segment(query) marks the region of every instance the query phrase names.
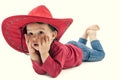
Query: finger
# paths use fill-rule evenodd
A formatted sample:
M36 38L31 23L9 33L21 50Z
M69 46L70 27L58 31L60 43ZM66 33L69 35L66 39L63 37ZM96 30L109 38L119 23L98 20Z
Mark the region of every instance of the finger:
M26 42L27 45L28 43L28 36L25 34L24 34Z
M25 35L26 43L27 45L31 44L31 42L30 38L26 33Z
M46 36L46 43L49 44L50 44L50 41L49 36Z
M45 34L44 38L45 44L47 41L47 36Z
M39 37L37 41L40 46L41 46L42 41L43 40Z
M44 45L45 43L45 37L44 35L41 39L41 45Z
M27 40L27 36L28 35L24 34L25 38L25 40Z

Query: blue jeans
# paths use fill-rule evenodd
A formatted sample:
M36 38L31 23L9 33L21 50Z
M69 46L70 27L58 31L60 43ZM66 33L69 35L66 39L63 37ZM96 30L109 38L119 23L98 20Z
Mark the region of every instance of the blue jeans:
M105 55L104 51L101 44L99 40L95 40L91 41L91 45L92 49L86 46L87 40L82 38L81 38L77 41L79 42L73 41L69 41L68 44L72 44L76 46L81 49L82 49L83 53L83 62L90 62L99 61L103 59Z

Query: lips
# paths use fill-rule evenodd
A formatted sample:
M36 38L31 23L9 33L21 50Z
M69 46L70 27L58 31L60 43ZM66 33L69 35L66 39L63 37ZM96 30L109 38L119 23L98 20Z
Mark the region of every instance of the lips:
M35 42L34 46L38 47L39 45L40 44L36 44Z

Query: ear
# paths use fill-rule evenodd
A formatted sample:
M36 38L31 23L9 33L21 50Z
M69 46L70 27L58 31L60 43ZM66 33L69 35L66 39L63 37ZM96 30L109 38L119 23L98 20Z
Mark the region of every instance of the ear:
M52 34L52 38L55 39L57 35L57 31L53 31Z

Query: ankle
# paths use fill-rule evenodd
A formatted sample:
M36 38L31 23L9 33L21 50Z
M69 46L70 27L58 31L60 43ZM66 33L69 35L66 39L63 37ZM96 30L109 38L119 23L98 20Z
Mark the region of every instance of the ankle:
M87 39L88 37L88 33L87 35L86 33L82 35L82 38Z
M98 39L96 37L96 31L94 30L88 30L87 33L89 37L90 41L91 41Z

